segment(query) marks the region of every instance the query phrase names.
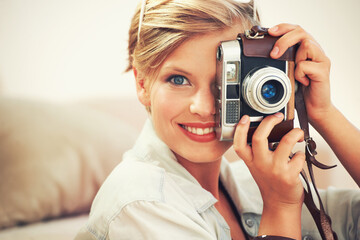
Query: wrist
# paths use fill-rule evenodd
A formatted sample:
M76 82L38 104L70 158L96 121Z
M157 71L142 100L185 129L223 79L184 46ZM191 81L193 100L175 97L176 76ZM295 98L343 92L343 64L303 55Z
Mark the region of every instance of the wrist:
M302 204L279 204L276 206L264 206L263 212L260 224L259 231L258 235L264 235L281 236L294 239L298 239L301 238L301 216Z
M320 111L319 111L317 115L313 116L308 116L309 120L309 123L318 131L327 126L328 126L329 122L336 118L334 117L338 111L335 107L335 106L331 104L326 110Z
M275 205L270 205L268 206L264 205L263 211L263 215L268 216L275 217L281 221L285 221L290 218L296 220L300 218L301 218L301 214L303 202L300 203L292 204L287 204L279 203Z
M303 188L301 185L302 192L301 196L299 198L291 199L292 200L287 199L287 200L276 198L264 198L263 196L263 213L275 214L290 213L301 213L302 208L304 201L304 195ZM270 200L265 200L268 199Z

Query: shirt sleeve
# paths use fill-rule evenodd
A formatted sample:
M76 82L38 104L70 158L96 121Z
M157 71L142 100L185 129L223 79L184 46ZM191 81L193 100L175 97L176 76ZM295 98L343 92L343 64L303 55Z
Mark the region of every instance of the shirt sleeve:
M337 233L338 239L360 239L360 189L337 189L332 187L320 192L321 197L324 204L325 210L331 218L332 222L332 226L333 230Z
M165 203L154 201L155 202L143 201L137 201L126 205L110 224L108 238L109 240L122 239L124 240L129 239L170 240L198 239L215 240L215 236L194 221L189 217Z
M360 193L359 189L339 189L332 187L325 190L319 190L320 195L326 212L330 217L332 222L331 226L333 230L337 235L338 239L347 239L351 240L360 239ZM302 231L303 237L308 236L314 239L321 239L320 234L312 217L308 209L303 205L302 220Z

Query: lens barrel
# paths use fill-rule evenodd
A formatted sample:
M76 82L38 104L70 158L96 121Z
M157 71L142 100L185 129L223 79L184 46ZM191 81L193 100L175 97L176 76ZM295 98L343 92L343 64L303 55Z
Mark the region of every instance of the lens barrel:
M292 89L290 80L286 74L282 71L274 67L267 66L263 68L257 69L250 71L244 79L242 85L242 97L250 107L259 112L266 114L271 114L277 112L286 106L290 98Z

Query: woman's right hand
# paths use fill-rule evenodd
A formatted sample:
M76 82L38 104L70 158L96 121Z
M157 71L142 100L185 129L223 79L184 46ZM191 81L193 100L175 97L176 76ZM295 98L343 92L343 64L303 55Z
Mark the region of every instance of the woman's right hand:
M303 131L297 128L293 129L284 136L281 140L275 151L269 150L269 146L268 137L274 126L282 121L284 116L280 113L275 114L264 118L253 134L251 147L247 142L247 137L250 124L249 116L243 116L240 121L236 129L234 139L234 149L238 156L244 160L259 188L264 202L263 214L259 230L259 234L275 235L290 237L297 239L301 233L301 211L304 192L301 180L299 175L303 167L305 161L305 157L304 153L297 152L291 159L289 157L294 147L297 142L303 141L304 135Z

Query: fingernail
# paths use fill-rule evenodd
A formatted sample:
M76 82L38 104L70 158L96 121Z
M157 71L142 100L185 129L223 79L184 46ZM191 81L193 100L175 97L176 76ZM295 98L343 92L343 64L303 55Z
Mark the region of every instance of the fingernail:
M279 112L278 112L273 115L279 118L283 118L283 114Z
M278 26L274 26L269 29L271 32L274 32L278 31Z
M241 124L245 124L248 123L249 119L250 118L246 115L245 115L240 119L239 123Z
M279 48L276 46L272 49L271 54L273 56L277 56L279 52Z

